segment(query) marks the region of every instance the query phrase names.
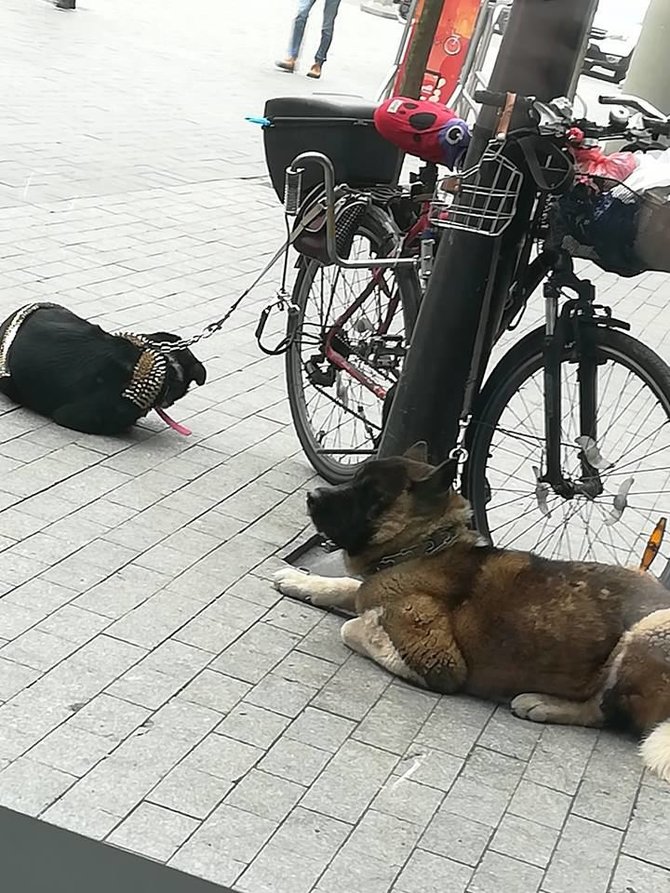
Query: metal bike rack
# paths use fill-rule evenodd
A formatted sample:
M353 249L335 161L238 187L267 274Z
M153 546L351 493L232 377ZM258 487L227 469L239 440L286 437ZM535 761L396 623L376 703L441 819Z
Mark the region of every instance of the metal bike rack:
M457 85L447 104L465 119L471 114L476 114L480 105L474 101L474 91L486 85L482 72L492 42L498 11L510 4L504 0L484 0L478 14L472 36Z
M303 169L299 167L300 164L311 163L318 164L322 169L324 177L326 233L326 252L330 262L340 267L350 269L374 269L418 265L417 259L412 257L396 257L360 260L350 260L339 257L337 252L335 208L335 173L332 161L324 153L308 151L297 156L286 171L284 204L286 216L297 216L300 206Z

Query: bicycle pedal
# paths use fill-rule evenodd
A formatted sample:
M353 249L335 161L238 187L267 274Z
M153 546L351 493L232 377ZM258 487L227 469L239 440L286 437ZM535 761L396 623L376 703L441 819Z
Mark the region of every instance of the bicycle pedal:
M336 370L334 366L329 364L325 370L320 367L315 359L313 358L305 363L305 369L309 383L322 387L331 387L335 384L336 378Z

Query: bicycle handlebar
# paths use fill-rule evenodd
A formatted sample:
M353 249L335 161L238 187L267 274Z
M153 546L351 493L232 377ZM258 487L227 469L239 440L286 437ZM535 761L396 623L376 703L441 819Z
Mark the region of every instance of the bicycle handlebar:
M654 135L670 137L670 120L664 122L660 122L654 119L643 118L644 127Z
M600 104L608 106L617 106L638 112L640 117L636 120L642 124L643 129L653 136L663 136L670 137L670 118L646 100L631 95L623 94L618 96L602 95L598 97ZM624 137L637 129L633 124L628 128L625 123L618 124L600 125L589 122L581 122L587 125L588 136L595 138L605 138ZM509 104L512 94L481 89L474 92L474 99L482 105L502 109ZM521 104L528 109L534 108L537 102L535 97L527 96L515 96L515 104Z
M497 92L481 89L483 90L476 90L474 94L475 101L483 105L499 108L503 107L507 100L508 94L504 92Z
M535 124L540 120L535 107L535 97L526 97L511 93L507 93L484 90L476 90L475 95L475 100L483 105L499 108L498 129L495 137L499 141L504 141L507 136L515 109L520 110L526 114L530 123Z
M599 95L598 100L599 104L607 106L620 106L640 113L645 117L661 122L665 122L668 118L661 111L648 101L636 96L629 94L621 94L619 95Z
M598 96L599 104L607 106L616 106L639 113L641 122L644 129L657 136L670 136L670 118L649 102L641 98L626 93L618 96L602 95Z

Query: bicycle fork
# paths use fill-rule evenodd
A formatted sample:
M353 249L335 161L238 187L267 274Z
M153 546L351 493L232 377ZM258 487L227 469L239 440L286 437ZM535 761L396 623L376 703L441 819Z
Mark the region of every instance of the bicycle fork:
M595 328L592 323L594 290L590 282L573 279L565 282L561 276L553 276L544 284L545 316L544 372L544 401L546 466L544 474L536 471L538 502L545 507L548 488L564 498L571 499L579 494L593 500L604 492L599 470L608 467L598 449L597 414L597 361L592 335ZM563 447L562 414L562 364L566 346L574 341L577 368L579 411L579 437L575 439L578 447L581 472L578 479L566 477L563 471L561 457ZM564 286L577 290L578 298L567 302L559 315L558 302Z

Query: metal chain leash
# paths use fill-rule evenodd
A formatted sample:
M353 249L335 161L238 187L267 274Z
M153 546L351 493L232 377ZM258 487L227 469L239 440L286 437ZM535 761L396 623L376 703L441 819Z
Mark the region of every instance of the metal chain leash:
M283 254L284 264L282 282L275 300L267 304L261 315L261 321L256 330L257 341L265 353L272 354L284 352L289 347L289 339L285 338L277 348L267 349L260 344L260 336L272 308L287 309L291 315L297 310L285 288L288 268L288 250L302 232L322 211L318 202L308 211L290 232L288 216L286 222L288 234L286 239L249 286L236 299L221 318L207 325L201 332L175 342L155 341L151 347L161 354L190 348L201 341L211 337L220 331L242 302L261 281Z
M221 318L209 324L200 332L194 335L175 342L152 342L152 347L160 353L169 353L190 348L201 341L214 335L220 331L242 302L260 282L279 259L283 253L287 251L295 237L292 233L263 268L253 281L236 299Z

